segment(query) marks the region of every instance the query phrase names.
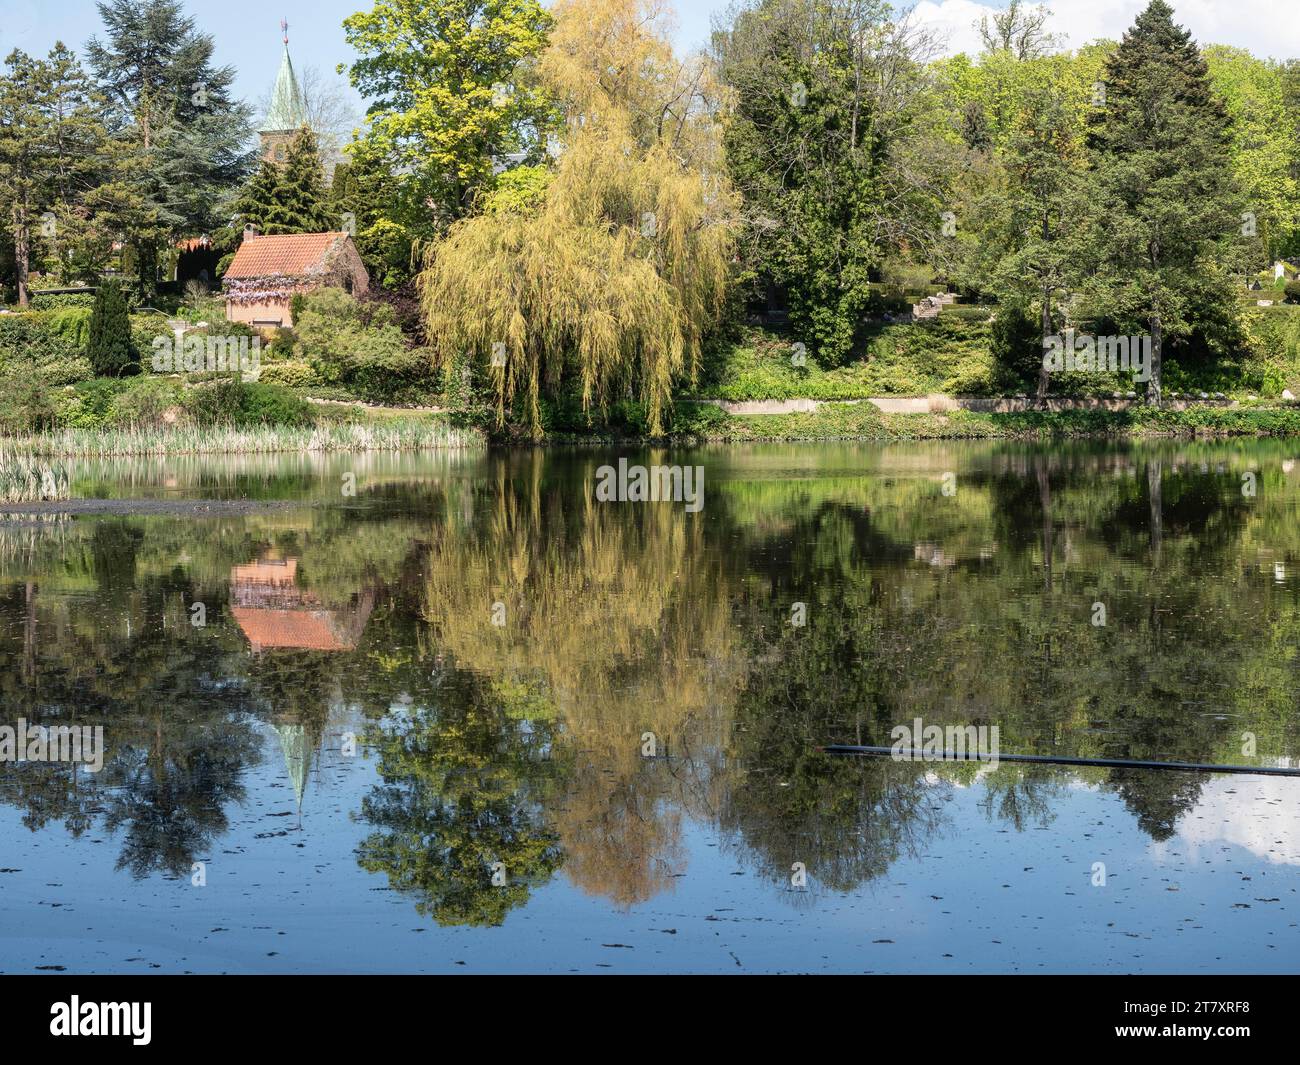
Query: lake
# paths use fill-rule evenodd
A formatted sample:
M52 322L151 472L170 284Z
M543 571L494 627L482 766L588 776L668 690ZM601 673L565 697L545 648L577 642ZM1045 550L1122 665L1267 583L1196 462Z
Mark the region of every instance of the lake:
M1006 755L1283 767L1300 765L1300 444L1253 441L1122 444L929 443L720 446L688 451L582 450L76 463L74 494L116 502L99 513L0 514L0 726L69 726L102 737L102 767L49 757L0 763L0 970L8 972L1296 972L1300 932L1300 779L1128 768L830 757L824 745L892 746L898 726L976 727ZM698 504L596 498L603 469L620 464L697 471Z

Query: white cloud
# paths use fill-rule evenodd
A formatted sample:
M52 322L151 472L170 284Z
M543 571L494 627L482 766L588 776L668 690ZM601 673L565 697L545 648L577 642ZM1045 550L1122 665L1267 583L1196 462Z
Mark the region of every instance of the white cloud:
M1284 15L1285 5L1273 0L1171 0L1177 23L1189 29L1199 44L1228 44L1247 48L1257 55L1281 59L1300 58L1300 19ZM1048 28L1053 32L1066 35L1066 47L1076 48L1100 38L1119 39L1146 6L1147 0L1048 0L1046 6L1053 12ZM981 16L1006 5L978 3L974 0L923 0L914 7L917 21L947 33L950 53L979 51L979 35L975 27Z
M1204 782L1197 805L1178 821L1177 835L1190 849L1188 860L1194 862L1204 858L1223 860L1224 844L1239 846L1271 864L1300 865L1300 783L1292 779L1272 777L1215 777ZM1164 858L1173 853L1168 845L1152 843L1152 853L1158 858Z

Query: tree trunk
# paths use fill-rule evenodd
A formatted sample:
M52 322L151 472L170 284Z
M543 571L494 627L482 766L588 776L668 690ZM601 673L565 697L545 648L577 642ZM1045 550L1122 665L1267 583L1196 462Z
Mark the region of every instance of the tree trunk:
M30 257L31 249L30 232L25 220L25 216L20 216L18 205L15 203L13 211L15 224L13 229L14 237L15 270L18 306L24 308L29 306L28 282L30 271Z
M147 304L152 302L156 289L157 277L157 260L156 247L150 242L142 242L136 245L137 267L139 275L139 295L142 303Z
M27 581L25 588L24 649L24 660L23 673L24 681L29 685L34 683L36 675L36 618L35 603L36 587L33 582Z
M1052 514L1052 499L1047 456L1043 455L1037 458L1035 465L1042 515L1042 538L1044 591L1051 592L1053 585L1054 528Z
M1159 407L1161 403L1161 372L1162 350L1162 322L1161 317L1157 311L1151 318L1152 343L1151 354L1150 379L1148 385L1147 395L1149 405Z
M1048 339L1053 333L1050 299L1050 286L1044 282L1042 294L1041 329L1041 354L1046 355ZM1036 399L1037 405L1041 406L1045 404L1049 385L1050 373L1046 366L1045 357L1040 364L1039 378Z
M1154 563L1158 564L1163 541L1162 461L1158 459L1149 460L1147 471L1150 517L1150 544Z

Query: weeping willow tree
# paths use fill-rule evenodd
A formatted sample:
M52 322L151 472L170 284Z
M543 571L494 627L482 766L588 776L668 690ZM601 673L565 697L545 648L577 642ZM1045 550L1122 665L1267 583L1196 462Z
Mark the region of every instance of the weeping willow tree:
M674 56L660 6L646 0L558 0L555 33L536 71L565 118L548 167L507 173L478 214L453 226L445 238L426 248L420 283L423 310L440 364L448 367L464 355L487 368L495 389L498 426L521 400L534 437L542 435L541 398L578 383L584 411L603 410L616 398L634 398L645 405L651 434L659 434L674 382L696 374L702 340L722 315L733 246L734 193L722 173L719 129L720 91L704 58L681 61Z

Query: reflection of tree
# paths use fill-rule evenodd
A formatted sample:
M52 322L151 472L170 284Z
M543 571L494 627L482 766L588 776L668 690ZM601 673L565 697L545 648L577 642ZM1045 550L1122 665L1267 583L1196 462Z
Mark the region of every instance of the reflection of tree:
M244 792L240 779L245 766L257 758L257 741L250 727L227 721L221 730L168 728L162 748L143 749L132 746L121 749L105 772L110 789L104 826L110 830L124 829L123 849L117 865L140 878L155 870L173 875L188 875L193 860L204 855L215 840L228 829L227 804L243 802Z
M1004 751L1238 762L1241 729L1258 732L1261 755L1295 754L1300 601L1271 572L1300 560L1291 488L1274 462L1260 471L1259 498L1246 500L1220 452L1189 444L1125 450L1099 445L1000 445L965 452L951 445L853 452L880 477L841 472L799 480L743 473L716 478L703 514L668 505L599 505L591 497L596 459L517 452L484 460L477 477L377 486L364 508L277 511L230 524L119 520L72 523L33 534L0 527L0 701L11 718L106 726L110 760L98 779L55 764L12 767L0 779L0 800L20 807L31 828L61 822L78 833L109 817L125 838L124 869L176 873L213 845L255 750L258 720L301 732L305 748L317 745L332 706L348 705L377 723L382 781L362 811L373 829L360 857L442 922L497 923L560 865L579 888L630 907L668 889L683 869L686 820L720 824L753 864L780 878L799 860L824 884L845 889L880 873L938 829L944 780L979 788L987 814L1016 829L1048 823L1064 781L1079 777L1115 791L1154 838L1166 838L1198 800L1200 779L1171 774L939 767L829 761L812 748L829 742L886 743L895 723L998 724ZM236 625L227 591L233 568L272 557L302 559L292 586L340 616L359 604L369 619L333 650L264 641L257 657ZM193 630L187 608L205 602L209 628ZM808 628L791 628L789 607L808 603ZM247 587L244 608L283 606ZM942 471L959 471L957 495L940 493ZM660 756L642 757L642 733L655 733ZM1095 601L1108 607L1106 628L1088 624ZM491 886L492 862L505 863L509 886ZM503 628L491 624L496 601L507 607ZM307 475L286 494L315 490Z
M795 631L786 626L768 635L771 641L738 704L732 751L737 770L720 822L754 850L760 866L784 877L794 862L803 862L809 874L833 890L849 890L861 882L883 874L901 853L912 852L939 823L937 803L923 766L830 759L816 749L830 742L887 743L891 699L879 689L870 663L877 657L880 634L859 612L861 600L848 599L836 611L824 610L808 629Z
M565 869L569 877L585 891L605 897L621 907L629 907L649 899L671 887L673 876L685 866L685 855L680 841L682 814L680 806L664 801L665 785L661 775L649 769L612 779L606 763L583 761L571 774L563 803L555 818L568 856Z
M386 874L394 889L415 896L417 911L444 925L499 926L510 910L525 903L534 888L546 882L561 863L561 848L542 811L553 784L554 765L545 756L553 738L545 724L530 726L484 704L474 690L448 691L437 709L417 709L373 730L370 740L379 750L378 772L383 781L363 801L361 818L376 829L359 847L358 862L367 871ZM506 879L503 885L493 884L494 867L499 863Z
M546 483L542 455L511 456L478 482L468 522L435 538L429 555L425 607L430 643L449 653L457 665L493 677L494 695L523 719L563 723L562 744L580 765L554 818L568 856L566 871L582 888L630 906L670 886L670 874L681 865L679 804L693 800L662 763L642 757L642 734L653 733L660 748L716 750L724 716L744 669L718 558L706 550L703 521L672 505L628 506L596 504L590 491L597 462L566 480ZM492 605L505 604L505 625L493 625Z
M981 783L986 789L982 804L989 818L997 817L1021 832L1032 825L1044 827L1055 819L1048 800L1060 796L1067 775L1059 770L1044 766L1013 766L1007 763L997 772L982 776Z

